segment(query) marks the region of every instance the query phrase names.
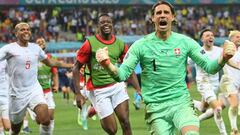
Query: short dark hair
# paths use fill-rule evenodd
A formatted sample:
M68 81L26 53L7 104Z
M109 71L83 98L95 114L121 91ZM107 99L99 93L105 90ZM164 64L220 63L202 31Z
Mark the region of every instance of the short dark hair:
M161 0L158 1L158 2L153 5L151 10L151 14L154 15L155 8L159 5L163 5L162 4L169 6L172 13L173 14L175 15L175 10L172 4L167 1Z
M98 21L99 23L99 19L103 16L106 16L111 18L112 17L108 14L110 13L100 13L98 16Z
M201 39L204 33L208 31L212 32L212 30L208 28L203 29L200 33L199 38L200 39Z

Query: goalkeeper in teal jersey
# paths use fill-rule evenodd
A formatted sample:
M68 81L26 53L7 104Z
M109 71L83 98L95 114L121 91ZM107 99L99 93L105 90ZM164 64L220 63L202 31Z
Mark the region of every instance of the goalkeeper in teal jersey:
M192 107L191 99L185 82L187 58L190 57L193 61L207 72L213 74L220 70L227 61L234 55L236 48L230 44L225 43L223 54L219 59L212 61L209 60L200 47L194 40L184 35L171 31L173 21L175 21L174 10L173 6L169 3L165 1L159 1L152 7L152 19L156 31L135 42L130 48L122 64L119 68L115 67L110 61L107 48L99 49L96 54L97 61L108 71L115 80L120 81L127 79L134 69L136 65L140 62L142 70L141 78L142 86L142 96L146 106L146 112L145 116L146 122L149 127L149 130L152 135L173 135L176 128L184 135L199 135L199 121Z

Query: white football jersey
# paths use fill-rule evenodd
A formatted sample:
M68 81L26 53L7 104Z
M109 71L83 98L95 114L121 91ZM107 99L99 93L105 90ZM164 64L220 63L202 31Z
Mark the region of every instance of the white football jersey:
M4 60L5 58L7 61L8 66L7 68L9 77L10 89L9 87L10 92L10 96L18 98L23 98L31 95L35 88L40 86L40 85L37 79L38 63L42 60L47 58L47 56L45 53L37 44L33 43L28 43L28 47L22 47L15 42L6 45L1 48L0 49L0 60Z
M4 105L8 105L8 97L9 85L7 71L7 61L5 60L1 61L0 62L0 106Z
M197 82L207 82L205 81L213 83L219 83L219 73L214 74L214 75L207 73L201 68L198 66L196 66L196 78ZM204 50L210 60L214 60L219 58L222 53L222 48L215 46L212 47L214 48L210 51L208 51ZM208 80L205 80L206 79Z
M223 69L224 70L224 74L230 77L235 81L239 83L237 84L240 84L240 70L234 68L226 64ZM239 65L240 63L240 47L238 47L238 49L234 56L230 59L235 63Z

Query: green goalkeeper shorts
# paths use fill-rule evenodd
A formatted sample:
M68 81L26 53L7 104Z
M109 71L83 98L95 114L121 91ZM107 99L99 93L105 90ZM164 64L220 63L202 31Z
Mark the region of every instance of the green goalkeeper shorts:
M189 94L185 94L180 97L160 103L150 103L146 105L146 110L145 117L146 123L151 134L152 135L174 135L176 131L176 130L181 131L182 128L186 126L195 126L199 127L199 120L193 108L193 104L192 102Z

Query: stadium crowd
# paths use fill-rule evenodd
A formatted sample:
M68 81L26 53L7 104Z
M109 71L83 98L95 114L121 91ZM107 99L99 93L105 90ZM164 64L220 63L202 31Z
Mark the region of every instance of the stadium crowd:
M2 7L0 14L0 42L11 42L14 38L13 26L15 26L17 22L24 21L29 23L34 36L44 36L47 41L83 41L85 36L93 35L96 29L97 19L98 14L106 10L112 14L114 21L115 35L142 35L147 34L153 31L152 23L150 21L151 14L149 6L141 6L136 5L134 6L112 6L107 8L105 7L56 7L25 7L26 6L18 7ZM206 26L210 26L218 37L226 37L230 30L234 28L239 30L240 26L240 12L237 5L233 5L223 6L224 5L195 6L190 5L186 6L180 5L182 6L176 6L176 14L177 22L175 31L184 33L195 39L198 39L198 32Z
M169 2L160 1L153 6L153 10L146 6L95 7L24 7L13 7L3 8L0 12L0 42L10 43L0 48L0 63L0 70L3 74L1 80L10 81L9 87L2 88L2 90L10 89L10 113L11 131L7 125L4 130L0 127L0 135L5 131L11 134L19 134L23 122L23 133L30 133L29 129L25 132L27 118L23 118L27 111L40 124L39 133L52 135L54 128L54 115L55 104L52 93L59 89L69 104L70 90L74 92L73 104L78 107L78 113L77 122L84 130L88 130L87 120L97 113L103 130L109 134L116 134L118 128L115 116L119 119L123 134L132 135L129 117L129 98L126 92L126 84L118 81L130 82L136 90L133 103L136 110L141 109L142 97L146 107L145 118L150 134L172 134L176 129L183 134L199 135L200 121L213 117L221 135L227 135L230 130L230 135L239 135L237 119L240 108L239 102L240 96L239 89L240 85L239 78L239 70L240 52L235 50L240 47L240 24L240 12L237 5L202 7L190 5L177 6L175 11ZM84 43L77 52L77 56L71 60L66 57L57 59L53 56L44 52L46 45L45 38L48 42L71 41L80 41ZM194 62L191 66L197 66L197 77L193 77L197 83L197 88L202 97L201 101L194 100L194 107L198 109L201 114L198 118L192 107L192 101L188 90L185 81L190 85L191 68L187 69L186 63L190 57ZM128 46L114 35L148 35L135 42L128 51ZM221 111L228 106L228 114L231 129L226 130ZM138 62L144 69L141 75L142 87L140 87L134 71ZM215 37L228 37L222 48L214 46ZM22 86L16 82L31 82L15 91L14 85ZM75 52L74 48L69 50L59 50L59 53ZM218 72L223 67L223 79L220 80ZM203 45L201 48L195 40L200 38ZM21 102L27 100L23 108L19 108ZM30 43L30 39L37 39L36 43ZM124 63L117 68L114 63L120 63ZM220 88L219 101L216 92ZM29 92L29 96L21 96ZM19 113L13 113L15 108ZM224 66L226 62L230 67ZM86 41L85 36L90 36ZM186 72L189 72L185 80ZM229 60L231 57L235 61ZM24 91L26 86L28 91ZM211 76L209 73L216 74ZM58 69L55 67L63 67ZM170 121L172 123L164 123Z

